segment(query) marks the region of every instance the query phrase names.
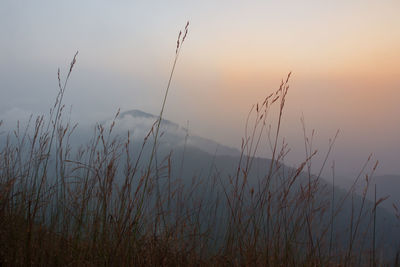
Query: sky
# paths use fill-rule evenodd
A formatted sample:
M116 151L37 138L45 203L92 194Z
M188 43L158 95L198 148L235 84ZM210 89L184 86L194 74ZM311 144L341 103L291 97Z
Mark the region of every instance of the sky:
M247 114L251 107L275 90L289 71L293 72L281 131L292 149L288 157L288 164L294 163L304 156L304 142L300 117L304 115L308 133L316 129L315 146L319 151L319 163L327 149L328 141L339 128L340 133L328 164L334 160L338 173L356 174L371 152L379 162L378 174L400 174L400 42L400 2L396 0L306 1L131 1L124 0L105 1L40 1L1 0L0 8L0 119L12 122L32 114L47 113L57 93L57 67L64 78L74 53L80 51L64 100L67 106L72 106L71 117L82 125L113 116L119 108L123 111L135 108L158 115L174 56L178 31L190 20L189 35L183 46L173 79L164 116L182 125L189 123L189 129L194 134L213 139L225 145L239 147Z

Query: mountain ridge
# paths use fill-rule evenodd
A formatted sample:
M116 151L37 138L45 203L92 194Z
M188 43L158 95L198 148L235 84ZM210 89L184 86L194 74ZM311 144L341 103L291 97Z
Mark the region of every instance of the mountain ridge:
M198 148L201 150L210 154L222 155L239 156L241 152L236 148L221 144L213 140L199 136L195 134L190 134L189 130L170 120L163 118L160 125L160 131L159 142L166 144L179 144L179 146L193 146ZM148 113L138 109L131 109L120 113L116 120L116 125L124 124L118 130L129 130L141 136L145 136L150 130L159 117L150 113Z

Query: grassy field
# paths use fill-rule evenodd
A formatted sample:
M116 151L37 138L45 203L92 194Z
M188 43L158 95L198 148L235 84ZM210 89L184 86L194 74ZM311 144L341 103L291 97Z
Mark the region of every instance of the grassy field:
M364 266L399 265L398 251L394 251L393 257L384 257L376 236L377 206L385 199L376 199L372 206L367 203L366 193L358 196L357 206L353 189L343 194L335 194L334 177L332 186L321 181L321 174L337 135L330 142L325 162L318 173L311 173L312 158L317 152L312 146L312 136L308 137L304 128L304 139L307 157L294 168L285 168L282 163L288 151L288 145L281 140L280 127L289 88L290 74L282 81L278 89L250 109L241 146L241 155L230 175L222 176L216 171L211 174L206 185L195 177L172 176L172 155L157 160L157 153L161 122L176 64L189 29L187 25L179 35L175 58L158 119L140 145L141 149L133 151L129 132L125 137L113 135L114 122L108 127L98 124L93 135L86 145L74 150L69 140L76 127L64 114L63 98L77 58L75 54L64 82L58 74L59 92L48 116L31 118L28 126L19 126L12 132L1 134L0 167L0 265L5 266L189 266L197 265L230 266ZM270 143L271 157L262 179L256 184L248 181L261 141ZM365 181L365 192L371 190L369 182L378 163L369 170L366 164L354 182ZM350 209L349 217L339 219L347 221L348 229L337 229L337 218L344 207ZM277 118L271 118L273 108L279 112Z

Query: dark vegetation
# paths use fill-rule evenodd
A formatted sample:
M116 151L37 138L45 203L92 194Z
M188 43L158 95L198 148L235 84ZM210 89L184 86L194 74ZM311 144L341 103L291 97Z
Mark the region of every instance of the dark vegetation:
M76 60L75 54L64 83L58 73L59 92L48 117L32 118L27 126L18 126L13 132L1 134L0 167L0 265L5 266L67 266L142 266L232 265L267 266L339 266L399 264L398 244L399 232L392 215L377 206L386 199L367 200L366 194L373 190L370 186L377 163L370 168L370 157L353 183L364 185L362 194L355 194L354 186L348 192L335 188L333 167L331 184L321 178L322 169L326 167L336 136L330 141L325 163L315 175L311 171L313 156L317 153L312 146L312 136L308 137L304 128L306 158L295 167L287 167L283 163L289 147L280 137L280 127L289 86L290 73L277 90L252 107L249 113L240 152L237 156L211 155L187 144L171 149L162 145L163 114L176 63L187 34L188 24L183 33L179 34L175 59L159 116L145 137L139 141L130 132L114 134L114 128L120 112L115 117L114 122L107 126L98 123L90 140L78 148L69 142L76 128L64 114L63 97ZM256 158L261 142L267 142L271 150L271 159ZM277 110L277 120L270 118L273 109Z

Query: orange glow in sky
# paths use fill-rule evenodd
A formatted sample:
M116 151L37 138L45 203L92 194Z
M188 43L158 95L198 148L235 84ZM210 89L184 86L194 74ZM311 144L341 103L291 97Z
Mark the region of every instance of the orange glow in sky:
M0 106L0 113L16 108L32 111L42 110L45 103L51 103L54 90L51 78L56 68L68 64L68 59L76 50L80 51L77 66L66 101L74 105L74 109L80 119L89 114L88 119L113 114L117 110L140 109L154 114L158 113L174 54L177 32L190 19L190 28L175 73L165 113L168 118L184 125L189 119L192 132L232 146L239 146L247 113L252 105L276 89L289 71L293 72L285 116L285 134L295 147L301 147L301 127L299 119L303 113L310 128L316 128L322 143L334 134L337 128L341 130L337 151L340 159L361 158L373 151L382 162L382 172L400 173L400 117L400 1L396 0L277 1L203 1L195 2L169 1L84 1L72 0L61 4L48 0L23 3L6 0L0 10L0 52L0 85L6 96Z

